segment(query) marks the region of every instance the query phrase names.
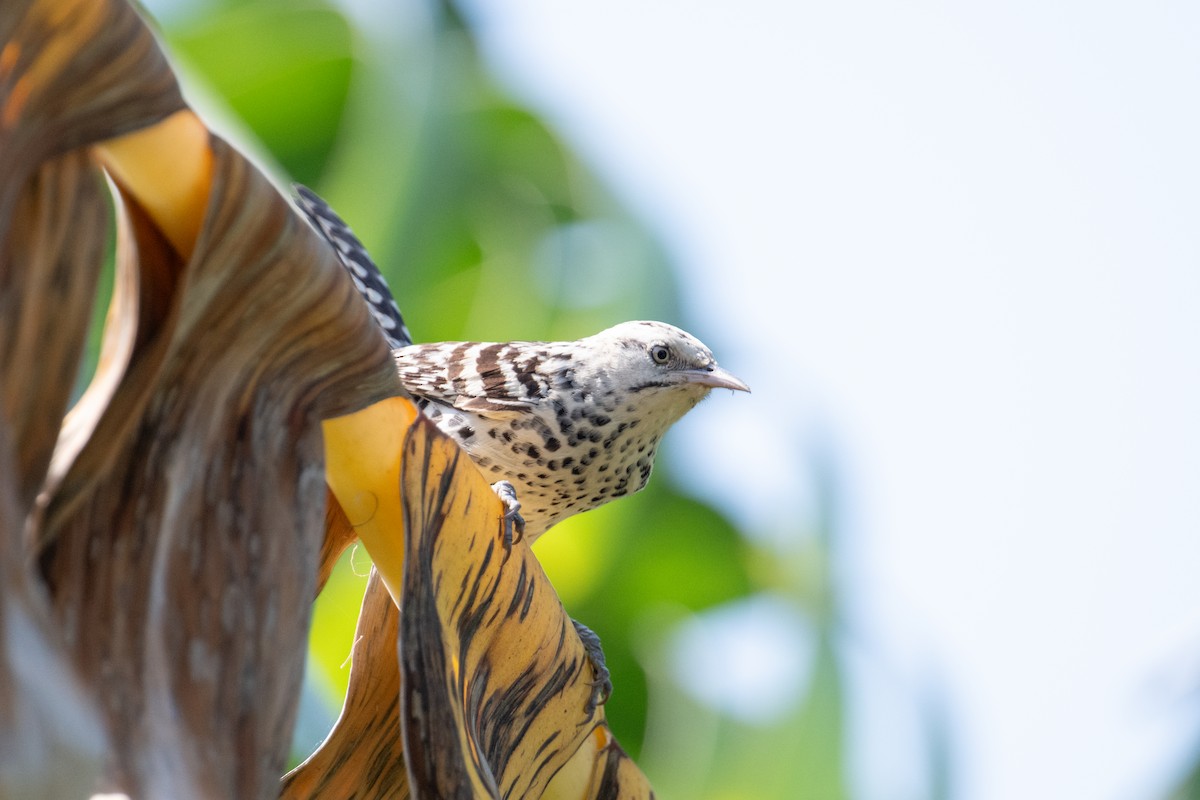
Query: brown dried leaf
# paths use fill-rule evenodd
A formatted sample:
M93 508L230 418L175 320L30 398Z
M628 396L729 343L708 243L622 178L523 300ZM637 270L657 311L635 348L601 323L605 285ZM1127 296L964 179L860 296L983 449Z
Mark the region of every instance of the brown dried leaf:
M395 379L387 350L345 275L271 187L242 157L214 139L214 182L204 226L191 261L179 264L142 221L138 223L141 274L179 271L175 283L154 282L171 293L152 304L166 313L133 356L110 401L46 511L42 565L79 664L95 682L113 731L119 731L117 784L136 796L181 796L179 786L191 787L197 796L259 797L273 794L287 749L299 684L324 513L320 419L390 393Z
M109 216L100 172L78 151L44 163L17 198L7 238L0 242L0 410L14 431L18 475L17 500L24 516L30 509L46 473L79 364L94 297L97 278L108 235Z
M353 410L398 390L386 347L340 266L259 173L222 142L192 135L197 126L178 114L150 130L105 145L106 161L125 185L121 273L100 375L60 448L36 540L61 637L95 696L101 698L112 745L110 784L135 796L262 797L275 795L295 711L323 517L321 418ZM5 3L0 20L0 227L4 269L3 301L21 308L4 333L16 345L3 366L6 387L28 387L47 415L29 414L26 397L15 388L5 393L5 414L17 419L22 462L20 496L27 502L49 455L45 418L57 419L82 340L84 313L102 255L106 206L77 147L145 125L180 107L173 77L149 33L126 3ZM59 312L69 316L38 360L31 343ZM38 172L37 161L56 152L67 156ZM21 175L39 175L21 195ZM77 224L78 242L63 232Z
M148 29L129 4L118 0L6 0L0 7L0 134L0 226L9 222L12 213L6 196L47 158L153 124L184 106L174 75Z

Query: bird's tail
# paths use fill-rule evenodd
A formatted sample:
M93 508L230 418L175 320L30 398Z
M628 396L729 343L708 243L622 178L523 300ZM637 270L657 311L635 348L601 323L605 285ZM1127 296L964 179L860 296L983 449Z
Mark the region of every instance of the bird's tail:
M293 183L298 206L318 232L331 244L340 261L347 270L360 294L365 300L393 350L411 345L413 341L385 278L362 244L349 227L330 207L323 199L310 189L298 183Z

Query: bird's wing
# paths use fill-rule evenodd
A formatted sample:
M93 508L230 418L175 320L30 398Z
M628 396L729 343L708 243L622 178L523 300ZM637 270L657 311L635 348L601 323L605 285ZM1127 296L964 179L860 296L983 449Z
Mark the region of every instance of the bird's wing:
M414 345L396 350L395 357L401 382L413 395L463 410L482 413L519 412L530 410L548 398L552 384L541 368L545 355L538 350L541 343L502 343L448 342L443 343Z

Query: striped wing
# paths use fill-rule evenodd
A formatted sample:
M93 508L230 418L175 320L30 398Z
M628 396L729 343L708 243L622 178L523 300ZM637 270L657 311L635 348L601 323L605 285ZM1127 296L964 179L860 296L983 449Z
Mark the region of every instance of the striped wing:
M467 411L478 412L518 412L531 410L548 399L553 387L553 374L545 369L553 360L544 343L530 342L496 343L464 342L415 345L397 350L395 356L402 384L415 396Z

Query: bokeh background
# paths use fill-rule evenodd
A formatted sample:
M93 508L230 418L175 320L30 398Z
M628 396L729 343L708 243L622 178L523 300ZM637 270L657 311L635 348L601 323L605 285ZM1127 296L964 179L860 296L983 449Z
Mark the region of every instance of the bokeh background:
M1200 7L1182 2L813 2L634 0L146 0L198 109L280 180L311 184L349 220L385 269L417 340L576 338L627 318L664 318L698 334L755 394L712 396L673 430L646 492L562 524L536 547L568 610L602 635L617 689L607 711L618 736L666 799L1199 798L1200 687L1200 232ZM333 721L348 674L347 656L368 563L361 550L348 556L317 604L296 756L309 753Z

